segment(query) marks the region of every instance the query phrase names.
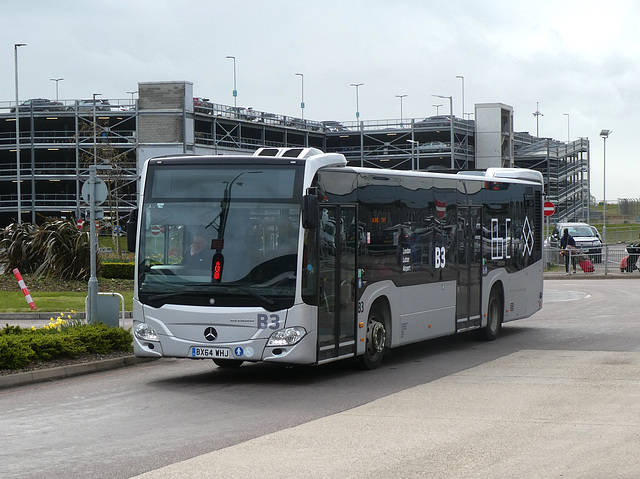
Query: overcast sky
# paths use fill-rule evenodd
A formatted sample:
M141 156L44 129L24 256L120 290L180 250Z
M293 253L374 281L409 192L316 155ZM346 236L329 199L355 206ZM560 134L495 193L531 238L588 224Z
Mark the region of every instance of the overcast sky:
M462 116L462 80L455 76L464 76L465 112L472 112L474 103L498 102L513 106L515 130L536 134L536 107L539 102L539 135L564 141L586 136L591 142L591 191L600 200L603 196L603 141L599 134L602 129L613 130L606 147L606 199L640 198L639 134L640 102L640 1L553 0L526 2L507 0L326 0L313 2L302 0L109 0L2 0L0 41L0 103L14 100L14 43L27 43L19 51L19 100L38 97L55 98L55 78L59 78L59 99L90 98L96 92L108 99L130 99L139 82L178 80L192 81L195 94L217 103L233 105L233 62L225 56L236 56L238 105L286 115L300 115L301 79L296 73L304 73L305 119L355 121L356 95L351 83L358 83L361 120L400 118L400 95L407 95L403 100L403 118L422 118L435 114L437 103L441 114L448 114L448 102L431 95L454 96L454 115Z

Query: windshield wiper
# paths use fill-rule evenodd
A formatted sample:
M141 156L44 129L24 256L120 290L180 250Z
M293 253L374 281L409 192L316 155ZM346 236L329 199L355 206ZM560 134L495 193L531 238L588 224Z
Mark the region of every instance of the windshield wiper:
M275 301L271 299L257 293L247 288L239 287L238 288L239 290L245 293L250 295L255 298L258 299L271 306L275 305Z
M148 299L150 301L155 301L181 295L185 293L190 293L201 292L201 290L188 289L187 286L210 286L210 283L194 283L192 284L184 285L180 285L181 290L171 292L154 294L149 296Z
M186 293L198 293L204 291L200 289L195 290L184 287L179 291L155 294L148 297L148 301L153 302L182 295ZM236 287L236 290L249 295L269 305L275 305L275 301L244 287ZM216 286L209 283L195 283L188 286Z

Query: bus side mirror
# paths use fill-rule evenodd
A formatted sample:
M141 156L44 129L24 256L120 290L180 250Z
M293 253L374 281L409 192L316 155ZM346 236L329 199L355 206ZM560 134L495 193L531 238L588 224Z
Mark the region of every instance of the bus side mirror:
M126 224L127 248L129 252L135 252L136 248L137 221L138 219L138 210L134 208L131 212L128 220Z
M303 196L302 222L303 228L308 229L316 229L319 223L318 206L318 199L317 195L308 194Z

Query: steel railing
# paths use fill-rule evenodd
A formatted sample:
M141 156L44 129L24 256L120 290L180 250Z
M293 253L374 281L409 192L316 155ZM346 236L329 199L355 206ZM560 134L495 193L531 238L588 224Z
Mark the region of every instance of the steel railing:
M597 274L628 273L638 271L640 255L640 248L629 247L625 243L620 244L613 244L603 245L601 253L586 254L579 250L573 250L563 251L558 248L544 247L545 271L554 271L565 272L567 257L569 261L569 274ZM626 267L623 267L623 259L627 257ZM576 272L574 273L574 263Z

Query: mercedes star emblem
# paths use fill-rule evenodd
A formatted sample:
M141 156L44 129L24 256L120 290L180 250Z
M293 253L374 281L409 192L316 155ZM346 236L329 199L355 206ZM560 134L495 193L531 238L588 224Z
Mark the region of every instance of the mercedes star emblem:
M217 337L218 334L215 328L211 327L209 327L205 329L204 334L205 339L209 341L214 341Z

